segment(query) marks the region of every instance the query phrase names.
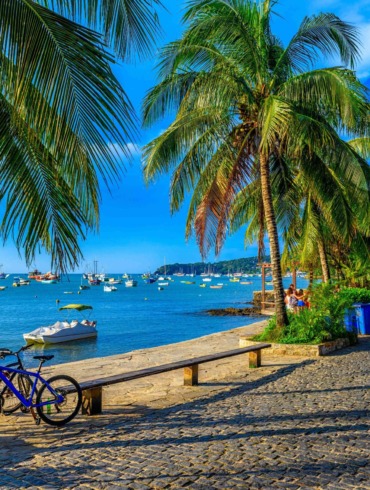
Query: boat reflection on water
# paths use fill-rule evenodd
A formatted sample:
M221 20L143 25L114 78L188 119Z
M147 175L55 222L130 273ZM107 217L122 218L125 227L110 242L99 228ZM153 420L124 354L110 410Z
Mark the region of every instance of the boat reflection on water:
M36 355L41 355L45 353L57 355L58 363L74 362L83 358L91 358L99 356L97 338L91 338L87 339L83 339L68 343L50 344L33 344L32 348L23 353L25 365L32 367L38 365L38 362L32 358ZM51 364L53 364L52 360Z

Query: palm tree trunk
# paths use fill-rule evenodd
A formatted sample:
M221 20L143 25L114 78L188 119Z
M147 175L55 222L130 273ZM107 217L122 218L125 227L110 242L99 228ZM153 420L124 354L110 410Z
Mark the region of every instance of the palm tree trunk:
M318 248L320 259L322 269L323 277L323 282L326 283L330 281L330 271L327 258L325 247L324 243L322 239L318 239Z
M275 304L276 322L278 327L283 327L289 324L288 318L284 301L285 292L283 287L278 236L275 214L273 206L269 166L268 159L261 151L260 156L261 188L262 197L270 246L271 267L273 278Z

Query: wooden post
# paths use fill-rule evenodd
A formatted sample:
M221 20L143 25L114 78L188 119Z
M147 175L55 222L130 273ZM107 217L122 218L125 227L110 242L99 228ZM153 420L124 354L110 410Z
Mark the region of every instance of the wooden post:
M86 415L94 415L101 414L102 410L102 387L92 388L94 389L83 390L82 410L82 414Z
M261 350L255 350L257 351L253 351L249 352L249 368L256 368L261 366Z
M184 385L187 386L191 386L198 385L198 364L197 364L187 367L184 368Z

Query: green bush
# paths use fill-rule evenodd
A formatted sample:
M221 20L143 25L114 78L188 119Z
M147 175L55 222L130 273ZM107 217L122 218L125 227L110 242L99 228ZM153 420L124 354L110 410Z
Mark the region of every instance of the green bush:
M336 286L325 284L321 284L314 287L310 294L310 309L304 308L299 310L295 313L288 312L289 325L283 328L278 328L276 324L276 318L272 317L263 333L254 337L253 340L274 342L290 344L295 343L306 344L316 344L330 340L347 337L354 343L356 335L347 331L344 325L344 318L346 311L355 303L370 303L370 290L361 288L343 288L339 290Z

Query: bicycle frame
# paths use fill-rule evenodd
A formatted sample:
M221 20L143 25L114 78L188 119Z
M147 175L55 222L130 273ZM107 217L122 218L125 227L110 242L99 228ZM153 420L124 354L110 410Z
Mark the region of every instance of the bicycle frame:
M51 386L47 382L40 374L39 372L33 372L11 368L10 366L0 366L0 378L6 385L17 397L22 403L25 407L30 408L35 408L53 404L61 404L64 400L63 396L55 392ZM4 375L2 371L18 373L19 374L35 378L32 387L31 393L28 399L27 399L21 394L10 380ZM36 387L38 382L39 381L46 385L51 394L56 397L56 399L39 403L32 403L32 400L36 391Z

